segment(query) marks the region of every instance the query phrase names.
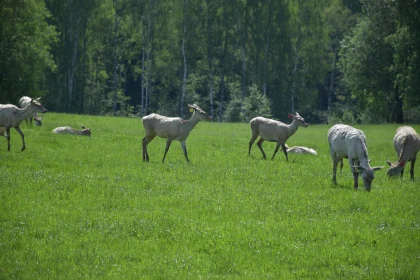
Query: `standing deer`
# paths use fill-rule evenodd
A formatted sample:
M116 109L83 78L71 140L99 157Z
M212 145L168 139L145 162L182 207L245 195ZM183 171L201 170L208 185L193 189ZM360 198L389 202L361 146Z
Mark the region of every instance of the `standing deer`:
M21 135L22 141L22 146L21 151L24 151L26 147L23 133L20 128L20 124L23 120L28 118L30 114L31 115L35 113L46 113L47 111L38 101L31 99L29 103L25 108L21 109L14 105L10 104L0 104L0 127L5 127L6 132L6 136L8 144L8 151L10 151L10 128L14 127L17 132Z
M296 111L296 115L288 114L289 119L291 119L292 123L288 125L282 122L262 117L257 117L251 120L250 123L252 132L252 136L249 145L249 156L250 154L252 145L257 138L261 136L257 144L262 153L264 159L266 159L266 155L262 147L262 143L265 141L273 142L277 142L277 144L273 155L271 159L274 159L275 156L280 146L281 146L284 153L287 161L288 161L288 153L287 149L285 145L287 140L297 131L299 126L309 127L308 125L300 115Z
M209 115L195 104L191 105L187 105L194 111L192 117L188 120L184 120L178 117L171 117L163 116L153 113L142 118L143 125L145 129L146 135L142 140L143 154L143 161L149 161L149 157L147 149L147 145L154 139L156 135L162 138L167 138L166 146L162 162L163 164L170 146L173 140L180 141L183 152L187 162L189 162L187 154L186 144L185 142L190 132L200 120L207 120L211 121L212 119Z

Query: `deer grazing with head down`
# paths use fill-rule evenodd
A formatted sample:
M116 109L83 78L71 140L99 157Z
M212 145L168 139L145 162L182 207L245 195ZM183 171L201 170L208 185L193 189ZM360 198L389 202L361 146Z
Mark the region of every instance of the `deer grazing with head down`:
M192 116L188 121L178 117L171 117L163 116L153 113L142 118L143 124L146 134L142 141L143 155L143 161L149 161L149 157L147 149L147 145L157 136L167 139L166 146L162 162L164 163L166 155L173 140L180 141L183 152L187 162L189 162L186 146L186 140L190 132L200 120L207 120L211 121L213 119L208 114L195 104L191 105L188 105L193 112Z
M417 153L420 151L420 137L412 127L406 126L400 126L397 130L393 140L395 149L399 158L397 162L391 163L388 159L387 162L390 167L387 172L387 176L395 176L400 175L401 179L403 176L404 168L407 163L411 162L410 176L411 180L414 180L414 167L416 160Z
M347 125L338 124L331 127L328 131L328 142L333 165L333 183L337 185L336 176L336 172L339 161L342 169L342 162L343 158L348 158L349 164L350 165L354 180L354 189L358 190L358 177L360 172L364 184L365 190L370 191L372 182L374 178L374 172L383 168L384 167L370 167L369 162L366 138L363 132L360 130Z

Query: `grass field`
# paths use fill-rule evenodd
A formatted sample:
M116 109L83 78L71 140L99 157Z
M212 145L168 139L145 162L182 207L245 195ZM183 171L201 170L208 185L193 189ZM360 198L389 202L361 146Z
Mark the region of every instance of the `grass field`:
M144 133L140 118L114 118L48 113L44 118L42 127L21 125L26 141L26 150L20 153L21 139L15 130L11 132L11 151L7 152L6 138L0 137L0 279L200 279L226 278L231 279L420 279L420 162L415 169L415 182L409 181L409 167L405 172L403 179L388 180L385 168L378 172L371 192L352 190L352 175L346 160L343 173L337 175L338 186L331 185L332 171L326 134L329 126L317 125L301 128L288 141L289 146L297 145L310 147L318 151L318 156L289 154L289 163L280 151L273 160L263 160L256 144L248 157L249 124L199 123L186 141L191 163L186 162L179 143L173 142L163 165L161 161L166 141L156 138L149 146L150 163L141 161L141 143ZM397 125L358 125L366 134L371 166L386 165L386 159L397 160L392 141ZM52 135L52 129L63 124L79 128L82 124L93 129L91 138L68 135ZM276 144L265 142L263 146L270 159ZM413 125L415 129L420 133L420 125Z

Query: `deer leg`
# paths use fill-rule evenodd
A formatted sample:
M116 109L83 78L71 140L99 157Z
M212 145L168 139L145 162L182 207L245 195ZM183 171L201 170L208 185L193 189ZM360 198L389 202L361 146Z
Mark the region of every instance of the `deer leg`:
M337 168L338 163L340 159L334 154L333 157L332 162L333 160L333 178L332 180L335 185L337 184L336 178ZM342 162L342 158L341 161L339 162Z
M288 156L287 149L285 145L285 144L280 145L282 146L282 149L286 157L287 162L288 160Z
M414 181L414 167L416 159L416 157L413 157L415 158L411 161L410 176L411 180Z
M6 137L8 144L8 151L10 151L10 127L6 127Z
M357 190L358 188L358 172L354 171L356 172L353 172L354 182L354 189Z
M147 143L144 141L146 141L146 137L145 136L142 140L142 157L143 161L147 161L146 160L148 161L148 157L146 156L147 154Z
M249 151L248 155L250 155L251 148L255 140L257 139L258 135L258 134L253 135L255 134L253 134L250 141L249 142Z
M271 159L273 160L280 146L280 144L278 141L273 155Z
M173 140L168 138L167 141L164 155L162 161L163 164L165 159L165 158L171 144L172 141Z
M339 161L339 159L337 155L335 153L330 146L330 156L332 160L333 174L333 176L332 181L335 186L337 184L336 177L337 165Z
M184 157L185 156L187 162L189 162L188 156L187 153L186 145L185 141L181 141L181 143L180 141L182 149L184 153Z
M349 157L348 160L350 165L353 172L354 182L354 189L357 190L358 188L358 183L359 171L353 166L359 166L360 162L359 161L355 161L354 159Z
M261 137L257 143L257 145L262 153L263 155L263 159L266 159L266 155L262 147L262 144L265 140Z
M26 147L24 137L24 135L19 126L16 126L15 129L21 136L22 140L22 146L21 151L24 151Z
M155 136L147 136L147 135L143 138L142 142L143 152L143 161L149 161L149 157L147 149L148 142L149 143L153 140Z
M341 157L340 162L340 173L342 173L343 165L343 160Z

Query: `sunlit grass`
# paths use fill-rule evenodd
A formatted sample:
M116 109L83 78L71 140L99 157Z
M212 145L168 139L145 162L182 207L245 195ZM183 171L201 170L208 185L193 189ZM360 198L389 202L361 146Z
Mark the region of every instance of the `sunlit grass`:
M338 186L331 185L331 163L326 136L329 126L315 125L300 129L288 142L289 146L297 145L310 147L318 151L318 156L289 154L289 163L280 151L273 160L263 160L256 144L248 157L249 124L199 123L187 139L187 148L191 162L187 164L178 141L173 143L163 165L161 162L166 140L156 138L148 147L151 162L146 163L141 161L141 140L144 134L140 119L83 116L47 113L42 127L22 126L28 148L20 153L21 139L13 130L11 151L7 152L6 139L0 138L0 279L46 279L98 278L123 279L155 278L166 279L190 278L333 279L341 278L370 279L419 279L420 209L418 202L420 174L419 163L415 170L416 182L411 182L407 170L403 179L388 180L385 170L378 172L371 192L352 190L352 178L346 161L343 173L337 175ZM372 165L385 165L385 159L397 159L391 142L397 125L358 126L366 133ZM50 132L57 126L68 125L78 128L82 125L92 128L92 138L67 135L54 135ZM263 146L270 159L276 145L265 142Z

